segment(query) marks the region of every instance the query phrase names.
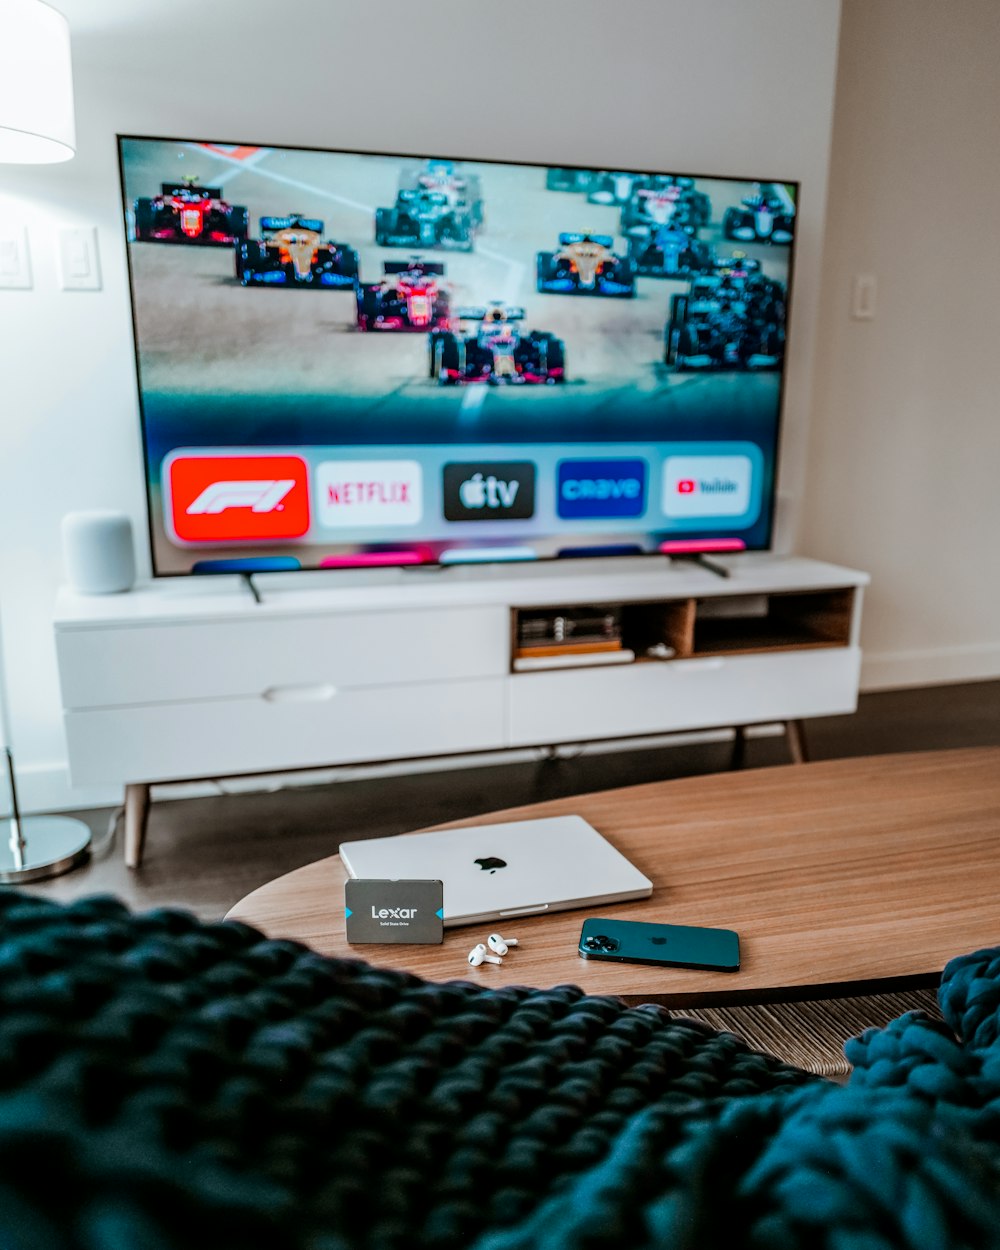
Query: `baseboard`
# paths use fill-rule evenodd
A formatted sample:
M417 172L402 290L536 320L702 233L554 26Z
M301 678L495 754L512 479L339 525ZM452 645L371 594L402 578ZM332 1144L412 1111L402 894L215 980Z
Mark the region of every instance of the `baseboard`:
M73 787L70 782L68 767L64 762L17 766L16 773L19 806L23 814L34 814L111 807L121 804L123 797L121 790L112 786ZM3 815L7 814L5 785L0 799Z
M285 773L255 774L242 777L163 784L153 787L153 799L203 798L221 794L271 791L293 786L321 785L327 783L504 764L537 762L543 753L537 748L521 748L463 756L431 757L381 764L336 766ZM32 814L117 807L124 801L121 789L114 787L72 787L66 764L29 765L17 770L19 803L23 814ZM572 744L556 748L556 754L574 757L581 753L598 754L662 747L718 743L732 740L733 730L719 729ZM766 737L784 734L783 723L748 726L747 737Z
M1000 642L888 652L863 654L860 685L863 692L888 689L973 682L1000 678Z

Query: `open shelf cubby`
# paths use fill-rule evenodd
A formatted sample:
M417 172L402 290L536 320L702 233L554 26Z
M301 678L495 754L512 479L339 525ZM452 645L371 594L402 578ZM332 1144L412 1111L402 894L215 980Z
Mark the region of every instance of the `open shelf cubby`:
M695 606L692 655L729 654L849 645L854 589L827 591L791 592L699 600Z
M855 591L853 587L824 590L720 595L712 597L512 609L513 670L538 669L687 659L700 657L849 646Z

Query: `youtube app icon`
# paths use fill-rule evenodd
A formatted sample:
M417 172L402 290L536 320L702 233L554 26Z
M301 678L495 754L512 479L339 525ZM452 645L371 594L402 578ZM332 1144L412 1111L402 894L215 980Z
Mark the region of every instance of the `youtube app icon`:
M288 455L215 455L175 454L164 468L165 508L167 522L177 540L190 543L271 542L301 538L309 530L310 518L307 465L301 457Z
M680 454L667 457L664 463L663 476L662 510L667 517L681 519L729 518L746 514L751 509L754 468L750 457L745 454Z

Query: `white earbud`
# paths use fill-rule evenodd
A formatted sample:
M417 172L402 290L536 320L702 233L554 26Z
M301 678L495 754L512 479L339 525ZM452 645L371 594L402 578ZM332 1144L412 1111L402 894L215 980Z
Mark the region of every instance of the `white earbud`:
M499 933L494 933L488 937L487 942L490 950L501 956L507 955L510 947L519 945L517 939L511 938L504 939Z
M480 943L475 946L469 953L468 958L468 963L472 966L476 967L486 962L497 964L502 964L502 959L488 953L485 946Z

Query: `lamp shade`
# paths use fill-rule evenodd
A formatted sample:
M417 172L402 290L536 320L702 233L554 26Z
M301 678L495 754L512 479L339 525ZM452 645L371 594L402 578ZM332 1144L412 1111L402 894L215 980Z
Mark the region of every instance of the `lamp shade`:
M75 153L75 133L70 46L68 25L64 16L40 0L0 0L0 162L37 164L69 160Z

